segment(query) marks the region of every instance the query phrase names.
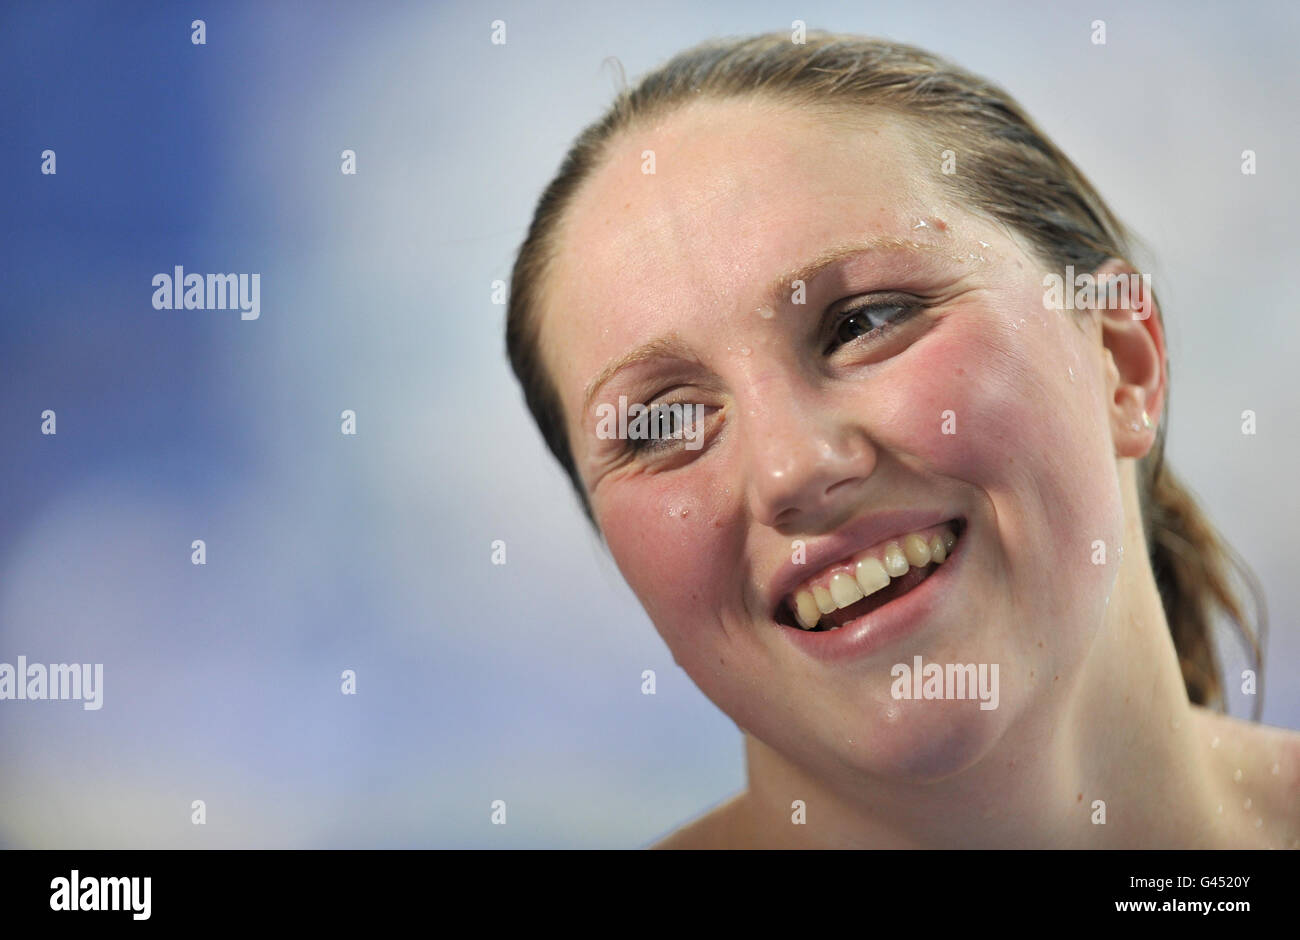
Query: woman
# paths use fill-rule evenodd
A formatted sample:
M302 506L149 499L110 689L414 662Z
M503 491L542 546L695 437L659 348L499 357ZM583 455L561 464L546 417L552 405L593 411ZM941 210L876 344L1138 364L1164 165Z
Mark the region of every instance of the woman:
M536 421L621 570L684 671L745 732L748 790L658 844L666 847L1298 847L1300 842L1300 734L1227 718L1209 628L1219 607L1256 643L1229 576L1231 557L1161 459L1169 387L1162 311L1131 262L1125 231L1087 181L1001 90L916 48L853 37L768 35L695 47L648 76L580 136L541 200L514 269L507 325L508 353Z

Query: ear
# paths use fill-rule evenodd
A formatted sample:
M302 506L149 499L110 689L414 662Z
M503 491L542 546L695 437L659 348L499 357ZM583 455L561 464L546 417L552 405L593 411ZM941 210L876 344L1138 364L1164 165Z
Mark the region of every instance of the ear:
M1145 456L1153 446L1167 388L1167 357L1161 316L1151 289L1149 275L1139 275L1127 262L1111 258L1094 272L1103 351L1106 362L1109 419L1117 456L1139 459Z

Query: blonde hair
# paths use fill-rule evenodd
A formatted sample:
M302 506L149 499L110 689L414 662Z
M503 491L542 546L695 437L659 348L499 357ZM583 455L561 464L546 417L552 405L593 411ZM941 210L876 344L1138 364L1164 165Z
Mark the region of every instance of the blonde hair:
M933 150L960 153L961 172L943 177L960 203L1005 225L1024 239L1045 264L1091 272L1109 258L1131 260L1130 235L1088 181L1007 93L985 80L913 46L856 36L810 33L801 45L782 32L745 38L706 42L684 51L619 94L603 116L580 133L540 199L513 269L506 325L507 352L529 408L549 448L569 476L587 516L595 524L585 489L575 466L558 395L541 362L538 346L538 309L564 213L574 195L600 163L608 142L624 130L696 100L763 97L795 106L853 113L868 109L900 116ZM1151 563L1190 701L1226 710L1213 636L1214 615L1224 613L1250 647L1259 681L1253 714L1257 719L1262 702L1262 638L1267 630L1263 595L1249 568L1215 531L1194 498L1163 461L1168 394L1152 451L1140 462L1140 498ZM1253 598L1253 617L1246 615L1246 596ZM1244 590L1233 584L1233 573L1242 579Z

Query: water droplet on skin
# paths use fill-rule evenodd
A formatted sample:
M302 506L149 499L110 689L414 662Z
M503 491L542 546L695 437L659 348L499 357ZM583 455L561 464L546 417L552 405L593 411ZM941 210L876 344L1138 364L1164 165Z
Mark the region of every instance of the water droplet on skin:
M1262 827L1262 818L1258 817L1253 825L1258 829Z
M1176 719L1171 719L1171 729L1177 731L1180 727L1180 722Z
M1247 810L1251 808L1252 804L1252 798L1246 798L1243 803L1243 808Z
M762 306L756 309L760 317L764 319L770 319L774 317L775 313L773 308L766 306Z
M1217 809L1217 813L1221 815L1223 812L1223 807L1221 803L1219 803Z
M977 243L983 248L985 249L992 248L990 244L981 240Z
M1072 367L1068 368L1069 380L1073 383L1076 379L1076 377Z
M1234 782L1238 783L1242 782L1243 774L1241 769L1236 769L1233 776Z
M1280 764L1276 763L1272 765L1271 772L1272 774L1276 775L1280 773Z
M745 356L748 356L752 354L752 349L747 346L742 346L740 350L741 354Z
M928 227L926 221L923 219L917 222L914 226L914 230Z
M1219 747L1220 742L1220 738L1217 736L1215 736L1212 741L1210 745L1212 749Z

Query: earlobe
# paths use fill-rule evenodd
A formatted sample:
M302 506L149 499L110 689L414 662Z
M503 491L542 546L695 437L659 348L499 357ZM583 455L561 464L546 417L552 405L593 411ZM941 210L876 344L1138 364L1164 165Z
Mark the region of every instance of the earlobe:
M1119 285L1097 291L1102 346L1108 357L1107 372L1111 380L1110 421L1117 457L1142 458L1153 445L1166 390L1166 354L1161 314L1150 286L1150 275L1139 275L1125 262L1111 258L1096 270L1097 285Z

